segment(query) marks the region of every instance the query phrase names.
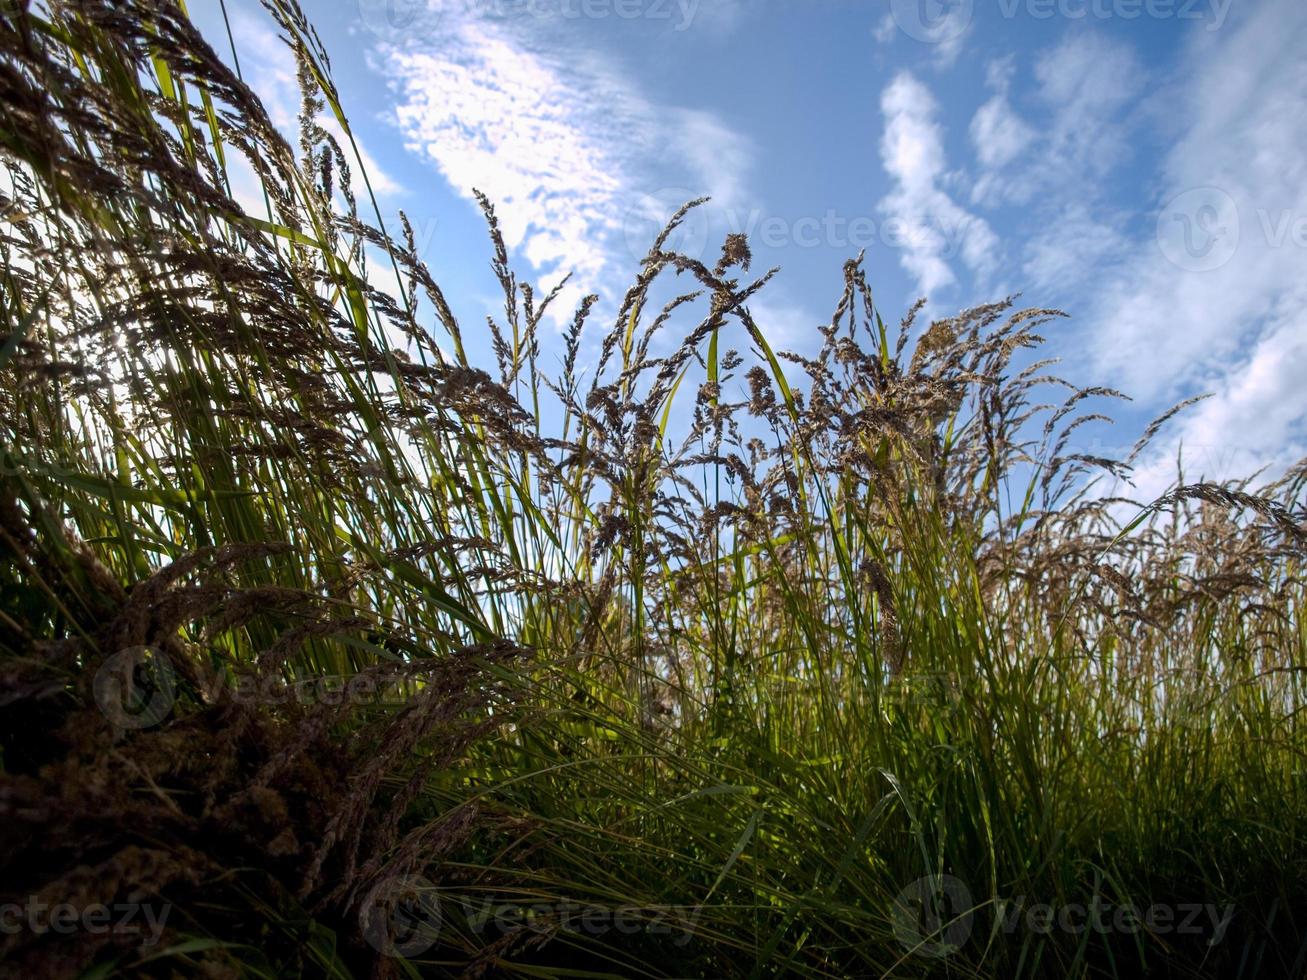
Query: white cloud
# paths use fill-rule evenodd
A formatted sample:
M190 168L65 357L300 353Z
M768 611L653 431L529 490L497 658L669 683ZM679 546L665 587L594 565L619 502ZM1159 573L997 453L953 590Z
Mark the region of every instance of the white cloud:
M1268 478L1307 455L1307 442L1303 428L1302 378L1307 377L1307 334L1300 316L1284 315L1254 343L1250 355L1205 386L1214 395L1180 417L1175 426L1140 465L1133 478L1139 499L1154 499L1175 482L1177 450L1182 450L1186 481L1239 479L1264 469Z
M395 117L409 148L433 163L456 191L468 198L479 188L495 203L508 246L553 280L573 271L574 283L551 310L558 323L571 319L571 307L582 292L627 280L640 259L626 243L625 228L642 215L643 203L671 183L690 188L682 200L709 193L721 207L737 200L752 156L751 144L710 112L658 105L648 100L618 69L591 51L577 50L548 54L531 49L520 24L506 25L475 18L445 20L445 32L431 44L383 47L378 64L389 76L399 99Z
M1307 6L1289 0L1264 4L1221 47L1196 47L1180 70L1195 81L1187 103L1173 108L1187 119L1187 128L1165 159L1157 209L1186 191L1209 186L1228 196L1238 210L1239 244L1225 265L1207 272L1189 271L1170 262L1151 233L1137 247L1132 274L1108 287L1100 318L1106 331L1099 355L1102 365L1123 373L1138 390L1167 394L1209 370L1225 370L1247 345L1287 318L1307 330L1306 250L1287 237L1277 243L1275 234L1307 215L1307 132L1294 122L1307 117L1307 63L1300 56L1307 39Z
M967 34L964 32L941 41L935 45L935 61L938 68L945 69L951 67L956 61L963 49Z
M244 80L258 95L274 125L285 134L293 134L297 131L300 94L293 55L262 10L257 14L242 6L231 5L228 11Z
M1130 158L1129 132L1134 120L1133 108L1146 78L1131 49L1125 44L1090 32L1071 34L1035 61L1035 95L1029 110L1040 114L1037 122L1031 122L1015 109L1008 94L1016 67L1011 57L989 64L986 83L995 93L974 115L969 132L981 168L972 190L972 202L988 207L1010 204L1028 205L1054 201L1058 207L1069 193L1084 205L1100 197L1097 187L1103 175Z
M987 223L958 205L942 187L949 182L941 128L936 121L937 106L928 89L906 71L897 76L882 93L881 108L886 122L880 150L883 164L895 185L878 205L891 222L905 230L901 261L904 268L915 277L919 290L928 296L957 282L951 263L956 255L980 280L991 276L997 265L999 242Z
M1016 57L1014 53L991 60L986 66L986 86L1005 95L1008 91L1013 77L1016 71Z
M1307 117L1307 64L1300 55L1307 43L1307 7L1296 0L1271 0L1229 25L1219 40L1199 35L1177 71L1190 82L1180 102L1163 107L1179 120L1175 143L1165 158L1155 199L1163 232L1168 221L1191 221L1192 244L1226 249L1224 266L1200 272L1201 252L1163 252L1151 227L1130 252L1122 274L1106 281L1095 311L1092 346L1098 368L1130 391L1160 399L1202 390L1215 395L1187 414L1144 464L1140 479L1150 490L1172 478L1176 447L1183 442L1191 476L1224 477L1248 473L1262 464L1282 465L1307 453L1302 380L1307 374L1307 241L1293 242L1292 229L1307 227L1307 132L1296 122ZM1199 194L1233 202L1233 210L1176 215L1162 210L1167 203L1196 188L1216 188Z
M1097 176L1122 163L1130 154L1130 146L1127 135L1132 100L1141 92L1146 76L1130 46L1095 33L1074 33L1036 62L1034 71L1041 100L1054 114L1046 141L1046 167L1061 169L1046 172L1048 181L1063 181L1069 173L1090 178Z
M718 207L741 202L744 197L743 178L750 166L752 147L746 139L733 131L713 114L702 110L681 109L667 112L672 124L672 137L677 143L677 151L688 163Z
M1022 289L1034 290L1042 299L1059 302L1081 293L1085 284L1107 275L1130 247L1125 214L1111 202L1110 173L1131 158L1133 129L1140 113L1135 108L1144 77L1129 46L1095 33L1075 31L1034 60L1033 73L1037 84L1019 112L1010 95L1018 67L1012 55L989 63L985 80L994 93L974 114L969 132L979 168L971 188L971 201L983 208L1019 205L1027 236L1020 241Z
M983 169L990 171L1005 167L1017 159L1036 138L1035 130L1016 114L1009 101L1008 94L1012 78L1016 71L1015 56L1009 56L991 61L986 67L986 85L996 93L976 113L969 129L974 149ZM973 200L981 200L983 195L975 192Z
M879 44L887 44L892 42L900 31L891 11L887 11L873 29L873 37Z
M1005 94L996 94L978 110L971 124L971 136L978 158L983 166L991 169L1004 167L1016 160L1035 138L1034 130L1015 114Z
M1025 277L1024 285L1036 289L1041 295L1047 293L1063 296L1081 292L1087 283L1104 275L1106 267L1120 261L1130 248L1130 240L1122 229L1125 216L1116 214L1102 204L1091 209L1082 201L1071 200L1049 214L1034 234L1023 245L1022 271Z
M1307 246L1293 238L1307 235L1307 132L1294 122L1307 117L1307 6L1295 0L1270 0L1242 11L1219 34L1193 31L1170 78L1154 69L1146 76L1130 46L1093 32L1074 30L1032 64L1036 86L1014 106L1014 62L991 63L986 79L993 92L972 119L970 134L978 165L970 200L982 206L1018 205L1027 227L1020 243L1022 286L1067 299L1082 325L1077 340L1082 373L1119 387L1157 409L1194 392L1213 396L1171 422L1135 474L1140 496L1156 496L1174 479L1176 454L1183 448L1187 478L1229 479L1268 466L1273 471L1307 453L1307 420L1300 378L1307 376ZM945 180L942 145L927 94L900 81L884 101L887 116L899 124L883 151L899 197L927 201ZM1201 271L1201 256L1162 252L1154 219L1173 198L1197 188L1215 188L1229 205L1206 213L1180 214L1196 237L1216 233L1215 248L1230 246L1219 234L1239 232L1239 243L1223 265ZM1152 212L1133 225L1117 197L1141 136L1170 143L1158 167L1124 189ZM922 281L951 282L948 264L928 252L914 257Z
M901 41L914 49L914 54L928 56L937 69L943 70L952 66L962 51L974 25L970 5L942 4L938 10L929 10L924 6L917 6L916 0L886 0L887 10L871 29L872 38L880 45L888 45Z

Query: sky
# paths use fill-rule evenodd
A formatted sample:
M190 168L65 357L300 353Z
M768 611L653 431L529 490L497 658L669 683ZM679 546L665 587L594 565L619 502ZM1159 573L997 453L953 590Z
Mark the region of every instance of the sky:
M1173 479L1179 449L1189 480L1272 473L1307 454L1307 1L1295 0L301 0L325 44L384 219L406 211L420 250L467 330L502 308L474 187L495 202L518 275L547 287L572 272L551 325L561 330L584 292L601 294L600 314L582 352L590 355L655 234L676 206L710 195L672 242L680 250L714 260L727 233L748 233L756 270L782 268L750 308L774 346L811 352L841 293L843 261L865 250L867 274L885 320L893 322L921 295L932 317L1018 293L1022 305L1063 308L1071 317L1050 328L1049 347L1069 381L1120 388L1134 401L1108 408L1118 423L1077 430L1084 453L1122 456L1149 420L1184 397L1210 395L1171 423L1135 473L1139 496L1160 493ZM289 133L299 105L292 64L256 0L225 0L243 75ZM191 0L192 14L225 57L228 51L219 0Z

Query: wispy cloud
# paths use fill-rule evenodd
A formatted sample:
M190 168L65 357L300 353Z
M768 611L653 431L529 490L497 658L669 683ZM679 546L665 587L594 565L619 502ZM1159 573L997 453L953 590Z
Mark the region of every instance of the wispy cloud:
M507 245L553 281L572 271L575 284L553 310L560 322L571 316L566 307L583 291L627 280L638 259L627 239L630 226L646 218L647 205L670 186L685 187L687 196L710 194L725 206L740 197L753 153L749 142L711 112L659 104L645 95L614 63L585 48L536 50L527 26L446 12L439 37L428 42L384 46L377 59L397 95L395 118L409 149L431 162L457 192L469 199L476 187L496 202Z
M1187 480L1244 478L1263 468L1270 476L1307 455L1307 441L1304 437L1302 378L1307 377L1307 331L1299 310L1285 310L1253 343L1249 354L1222 375L1210 378L1204 387L1213 395L1185 414L1133 475L1140 497L1155 498L1176 479L1175 460L1182 450Z
M972 202L985 202L994 193L1000 172L1020 158L1036 139L1037 132L1015 112L1009 100L1010 81L1015 70L1014 58L1010 56L990 63L986 68L987 85L995 94L977 110L970 127L971 141L982 172L972 191Z
M888 0L886 12L871 28L872 37L881 45L900 43L906 48L914 48L919 56L929 58L937 69L947 69L957 61L974 27L974 8L971 0Z
M1088 31L1074 32L1034 61L1040 95L1017 108L1009 100L1010 67L989 73L994 92L970 125L978 166L972 199L983 207L1019 206L1026 223L1009 243L1021 251L1022 287L1065 298L1078 315L1078 345L1085 373L1121 388L1153 408L1201 391L1213 396L1175 421L1137 473L1141 494L1159 493L1174 476L1174 459L1183 444L1189 475L1222 478L1290 462L1307 452L1307 437L1299 379L1307 368L1307 247L1294 241L1295 229L1307 228L1307 132L1289 121L1307 117L1307 65L1299 55L1307 43L1307 7L1294 0L1272 0L1243 10L1220 34L1195 31L1169 77L1156 68L1146 82L1130 46ZM1134 173L1135 143L1161 137L1170 144L1154 170ZM1127 206L1144 209L1146 221L1131 223Z
M1127 256L1132 244L1124 229L1128 215L1102 201L1091 202L1075 198L1060 200L1045 210L1045 217L1021 245L1022 286L1052 298L1081 296L1108 277L1118 275L1117 267Z
M1307 64L1300 55L1307 43L1307 7L1294 0L1272 0L1252 10L1220 44L1199 36L1179 70L1193 82L1180 103L1167 105L1182 121L1173 149L1166 155L1156 198L1158 222L1134 247L1126 273L1105 286L1096 318L1098 364L1138 392L1167 397L1197 389L1215 393L1178 431L1178 436L1229 469L1219 476L1246 469L1249 458L1283 462L1303 455L1306 432L1301 378L1307 375L1307 186L1307 131L1294 122L1307 117Z
M945 189L948 176L941 128L936 120L937 104L928 89L909 72L898 75L882 93L881 108L886 122L880 150L884 168L893 182L892 190L880 201L880 210L904 232L901 262L923 294L931 295L958 282L951 262L957 258L982 282L996 270L1000 242L987 223L958 204Z
M1036 59L1033 69L1036 95L1028 110L1039 115L1033 122L1012 106L1009 89L1016 66L1010 57L990 64L986 81L994 94L977 110L969 129L979 169L972 191L972 201L985 206L1063 201L1069 191L1082 203L1102 196L1097 189L1103 175L1130 158L1130 127L1137 121L1132 107L1147 79L1130 46L1092 32L1074 33Z
M1013 55L993 61L987 68L987 85L992 93L971 118L970 137L978 165L971 186L971 202L984 210L1010 208L1017 226L1007 241L1019 261L1014 286L1038 294L1043 301L1061 302L1082 300L1087 287L1113 275L1133 244L1127 230L1129 211L1119 203L1111 177L1134 158L1133 141L1143 115L1137 104L1147 79L1129 45L1091 31L1076 30L1033 60L1034 93L1017 107L1010 92L1019 67Z
M971 134L977 155L982 165L988 168L1000 168L1014 162L1033 141L1035 136L1034 130L1014 113L1004 93L996 95L981 107L974 118L971 127Z
M986 75L990 92L969 126L976 169L962 174L947 167L934 99L912 75L899 75L881 97L886 126L881 155L895 188L882 204L894 217L972 228L951 263L946 238L925 236L904 254L903 263L925 290L952 285L966 266L983 281L986 256L999 253L989 224L965 211L949 193L969 186L971 205L1004 219L1005 250L1020 256L1017 287L1068 302L1079 325L1071 345L1084 374L1137 395L1145 410L1203 391L1213 396L1175 420L1137 472L1140 493L1160 492L1174 476L1174 459L1183 444L1188 475L1221 478L1288 463L1307 453L1307 430L1300 379L1307 372L1307 155L1307 131L1288 122L1307 117L1307 7L1295 0L1270 0L1242 10L1219 34L1195 31L1170 75L1160 65L1144 72L1131 45L1088 29L1073 29L1026 67L1036 83L1019 102L1012 95L1019 64L1010 58L993 62ZM1154 169L1140 172L1138 143L1169 142ZM1143 205L1146 221L1131 219Z
M1047 168L1044 183L1063 180L1069 174L1093 178L1128 160L1131 151L1127 134L1132 122L1131 106L1147 83L1147 74L1130 46L1094 32L1076 33L1037 60L1034 71L1040 99L1052 112L1043 162Z

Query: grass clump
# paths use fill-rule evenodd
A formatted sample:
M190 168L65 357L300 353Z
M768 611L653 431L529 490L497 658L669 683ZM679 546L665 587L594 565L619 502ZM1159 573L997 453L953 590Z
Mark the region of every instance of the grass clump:
M772 273L750 280L748 242L732 235L711 265L667 247L689 204L652 245L586 373L580 355L594 297L576 311L557 376L540 368L541 320L552 302L515 278L490 201L482 200L505 309L472 344L403 224L392 237L351 194L354 155L319 124L328 113L350 134L322 47L292 0L268 4L301 65L301 139L292 147L172 0L48 2L0 11L4 335L0 339L0 644L4 903L155 903L172 911L158 932L17 929L0 936L0 954L35 976L118 970L147 974L821 976L1300 976L1307 961L1302 585L1304 463L1270 485L1183 483L1145 508L1095 492L1091 477L1126 478L1164 416L1123 460L1091 458L1068 448L1108 388L1075 389L1028 361L1054 311L992 304L916 329L918 309L888 328L855 259L813 357L772 350L749 305ZM259 177L267 212L250 215L231 198L230 179L243 167ZM403 283L396 296L370 286L367 264L380 256Z

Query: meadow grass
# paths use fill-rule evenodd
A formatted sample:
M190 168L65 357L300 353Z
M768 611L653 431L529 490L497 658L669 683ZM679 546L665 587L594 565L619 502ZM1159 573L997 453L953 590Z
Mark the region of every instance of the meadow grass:
M773 273L750 279L748 242L734 234L708 263L667 246L690 201L652 245L607 329L593 325L594 296L574 313L559 372L545 371L540 351L551 302L515 277L491 201L481 199L505 309L473 337L418 256L406 221L391 230L351 190L358 159L323 48L293 0L267 5L299 62L303 102L298 146L279 134L258 99L170 0L48 2L0 7L2 334L0 338L0 735L0 906L152 902L172 910L157 943L134 931L2 929L0 957L26 975L258 975L1299 977L1307 966L1307 786L1304 780L1303 461L1269 485L1185 483L1151 503L1113 495L1176 409L1156 421L1124 459L1098 459L1073 448L1117 391L1066 385L1036 355L1055 312L996 303L928 324L885 324L856 258L814 355L774 351L749 304ZM237 174L255 175L267 206L249 214L230 191ZM403 284L392 294L373 287L378 262Z

